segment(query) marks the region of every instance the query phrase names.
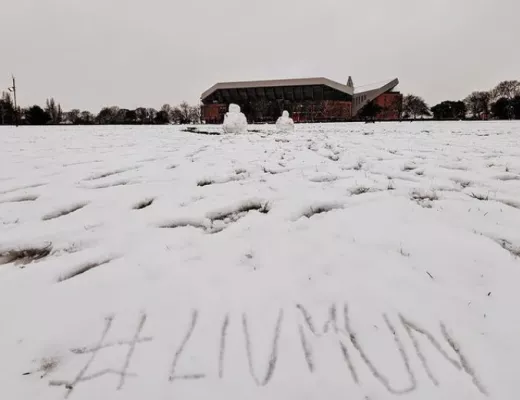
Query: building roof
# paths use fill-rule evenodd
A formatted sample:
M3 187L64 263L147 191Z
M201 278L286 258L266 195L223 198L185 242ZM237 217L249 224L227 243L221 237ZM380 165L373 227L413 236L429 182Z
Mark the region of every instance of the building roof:
M396 78L392 78L394 79L389 79L382 81L365 85L355 87L354 93L355 95L363 93L367 93L372 91L384 89L386 91L391 90L399 84L399 80Z
M354 92L353 88L323 77L317 77L315 78L282 79L278 80L248 81L226 82L217 83L202 94L201 99L203 100L218 90L223 89L241 89L263 87L274 87L297 86L325 85L344 93L352 96Z
M356 90L353 97L353 101L352 114L357 115L360 110L367 104L379 96L394 89L399 83L399 81L396 77L395 79L380 82L376 84L366 85L361 87L362 91Z

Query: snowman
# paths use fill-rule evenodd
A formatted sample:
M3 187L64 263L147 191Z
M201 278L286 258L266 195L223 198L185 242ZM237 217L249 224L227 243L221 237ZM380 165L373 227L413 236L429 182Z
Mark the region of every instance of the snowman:
M277 120L276 125L277 131L282 133L286 133L293 132L294 130L294 123L293 119L289 117L289 112L287 111L283 111L282 116Z
M240 106L233 104L229 104L229 111L225 115L223 126L223 132L228 133L239 134L247 132L247 120L245 116L241 111Z

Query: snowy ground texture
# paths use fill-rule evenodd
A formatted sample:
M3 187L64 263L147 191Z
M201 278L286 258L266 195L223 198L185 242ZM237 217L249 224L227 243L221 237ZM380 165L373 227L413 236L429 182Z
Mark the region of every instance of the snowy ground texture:
M298 125L294 134L276 134L273 126L253 126L247 135L216 136L185 132L179 127L128 127L0 128L0 398L8 400L177 399L457 399L519 399L520 316L520 123L424 123Z

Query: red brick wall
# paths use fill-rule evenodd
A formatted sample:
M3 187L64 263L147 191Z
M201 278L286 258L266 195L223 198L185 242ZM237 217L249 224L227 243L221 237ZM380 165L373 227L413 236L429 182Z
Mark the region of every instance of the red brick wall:
M211 104L207 105L202 105L202 119L207 123L211 123L218 124L223 123L225 113L227 112L227 106L224 104Z
M352 102L348 101L343 101L328 100L324 101L306 104L304 103L294 105L293 111L291 116L295 122L314 122L343 121L350 120L352 115Z
M400 118L399 111L401 109L402 101L403 97L401 93L395 92L389 92L381 95L374 100L375 103L384 109L378 114L377 119L384 120L396 120Z
M327 119L350 119L352 115L352 102L348 101L324 101L324 117Z

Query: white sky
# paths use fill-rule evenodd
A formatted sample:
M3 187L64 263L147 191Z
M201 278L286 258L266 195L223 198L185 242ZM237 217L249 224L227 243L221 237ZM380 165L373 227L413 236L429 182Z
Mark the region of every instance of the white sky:
M176 104L184 99L195 104L203 91L218 81L324 76L344 83L351 74L357 86L395 77L401 80L401 92L422 95L430 105L445 99L459 100L474 90L486 90L505 79L520 79L520 0L508 0L202 0L0 0L0 90L8 86L11 72L17 75L20 105L44 104L46 98L53 96L65 109L80 108L97 112L102 106L117 105L127 108L146 106L158 108L165 103Z

